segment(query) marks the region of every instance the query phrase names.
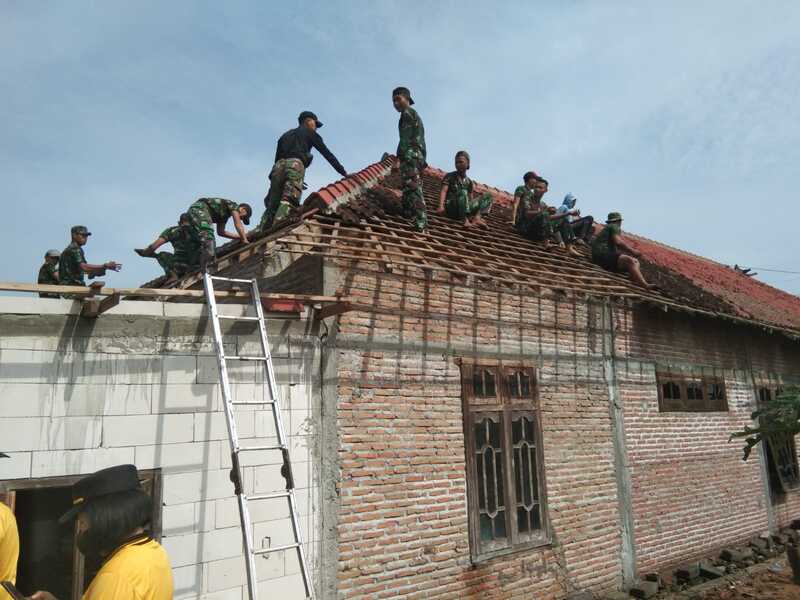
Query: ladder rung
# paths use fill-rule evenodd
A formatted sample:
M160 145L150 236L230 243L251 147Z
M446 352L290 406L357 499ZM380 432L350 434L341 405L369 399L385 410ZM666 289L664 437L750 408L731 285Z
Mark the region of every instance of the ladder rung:
M249 496L246 497L248 501L264 500L271 499L280 498L289 496L291 492L286 491L279 492Z
M248 316L244 316L222 315L218 315L218 319L236 320L245 321L259 321L259 317Z
M279 445L271 445L267 446L252 446L242 447L238 448L237 452L253 451L276 450L282 450L287 447Z
M224 281L228 282L252 284L252 280L231 278L216 276L209 276L213 280Z
M228 355L221 357L225 360L231 360L252 361L267 361L267 357L251 356L245 356Z
M276 403L273 401L232 401L231 404L234 405L269 405Z
M261 549L257 549L253 550L253 555L260 555L267 554L272 552L276 552L294 548L298 548L301 544L296 543L282 546L278 546L271 548Z

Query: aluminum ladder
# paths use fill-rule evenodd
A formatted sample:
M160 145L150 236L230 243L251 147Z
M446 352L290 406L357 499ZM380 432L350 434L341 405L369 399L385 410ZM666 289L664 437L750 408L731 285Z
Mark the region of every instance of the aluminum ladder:
M231 478L238 503L245 556L249 600L257 600L258 590L255 558L260 555L292 549L296 549L307 600L314 600L314 592L304 548L296 499L289 450L280 405L260 293L255 279L235 279L217 276L204 272L203 277L206 300L209 307L223 399L232 460ZM248 502L270 500L284 497L288 502L295 543L270 548L254 549ZM243 475L240 460L240 453L253 451L280 451L282 455L281 475L287 480L285 490L262 494L247 495L242 487ZM234 407L238 405L271 405L275 424L277 441L276 445L241 446L237 431ZM232 399L227 365L227 361L252 361L262 363L265 373L264 382L267 400L236 401ZM225 356L220 320L249 321L258 322L262 352L261 356ZM214 289L214 280L237 286L246 286L250 288L252 306L256 316L232 316L219 314Z

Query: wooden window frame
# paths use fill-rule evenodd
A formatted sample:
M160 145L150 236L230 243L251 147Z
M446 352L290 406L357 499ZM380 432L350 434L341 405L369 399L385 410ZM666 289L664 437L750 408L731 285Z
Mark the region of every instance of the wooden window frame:
M544 466L541 423L536 368L530 363L485 360L461 359L463 423L465 442L466 464L466 481L471 562L478 563L496 557L551 544L552 536L548 516L546 483ZM492 415L499 419L501 427L501 446L505 515L505 528L508 542L503 545L481 542L480 533L480 514L477 477L476 446L474 427L481 415ZM538 505L539 529L527 534L518 532L514 461L513 422L522 416L531 417L534 439L536 491L537 496L533 505ZM473 378L476 369L484 369L493 373L495 377L495 394L493 398L475 397ZM510 373L523 371L529 378L529 396L524 398L511 397L507 378Z
M24 479L7 480L0 482L0 501L8 505L15 513L16 503L16 495L17 491L70 487L79 480L85 478L88 474ZM149 492L153 505L153 517L150 524L150 532L155 541L160 541L162 534L162 497L163 487L161 469L156 469L139 470L140 481L150 481L152 486ZM85 591L84 583L85 575L85 562L83 554L77 549L76 540L78 531L76 520L72 546L73 557L72 574L72 600L79 600Z
M699 376L688 374L657 371L656 376L659 408L659 412L686 412L697 413L728 412L727 391L723 377L703 375ZM664 398L663 385L672 383L678 386L680 390L680 399ZM700 389L703 398L698 399L694 398L689 399L689 387ZM722 391L722 398L712 398L715 385Z

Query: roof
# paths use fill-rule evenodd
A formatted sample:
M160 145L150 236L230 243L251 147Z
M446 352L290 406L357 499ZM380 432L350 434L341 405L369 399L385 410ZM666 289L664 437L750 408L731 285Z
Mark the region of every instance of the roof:
M490 192L494 201L487 229L467 228L435 213L443 171L428 166L422 176L429 221L427 233L416 233L408 219L399 214L400 180L393 167L397 159L385 154L382 160L310 194L303 207L312 211L305 221L284 222L274 231L251 234L251 243L244 247L233 241L218 249L218 268L224 273L258 277L265 246L276 244L303 255L322 255L344 260L368 261L380 264L384 270L409 269L443 272L462 284L516 289L527 288L559 290L583 295L617 297L748 322L800 335L800 298L751 279L722 264L626 232L625 237L642 254L644 275L660 287L656 292L637 287L624 275L611 273L590 262L587 248L577 257L523 238L510 225L511 193L475 182L477 190ZM198 277L187 276L178 287L198 286Z

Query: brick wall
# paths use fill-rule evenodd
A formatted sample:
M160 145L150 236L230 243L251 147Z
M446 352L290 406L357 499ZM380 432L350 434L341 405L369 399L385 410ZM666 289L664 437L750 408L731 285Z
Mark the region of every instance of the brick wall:
M85 474L112 465L131 462L141 469L161 468L163 486L162 541L172 564L177 598L242 599L245 576L238 511L229 478L230 456L215 355L198 306L173 306L156 303L126 302L96 321L77 320L67 315L19 314L43 312L61 302L27 299L24 309L6 297L0 307L0 445L12 458L0 460L0 489L12 489L20 479ZM318 561L319 507L316 439L319 401L318 339L304 331L305 324L271 323L273 351L291 445L302 523L312 561ZM295 553L284 552L257 559L264 595L289 599L304 597ZM269 536L273 546L293 541L285 500L251 503L256 543ZM248 491L275 491L284 487L275 453L271 457L246 455L245 464L261 464L246 469L245 486ZM239 434L247 444L273 441L274 426L270 411L242 405L237 408ZM258 364L241 363L230 368L236 400L258 400L264 393ZM231 353L253 354L260 346L251 328L238 325L226 339Z
M588 304L509 292L482 292L436 279L428 282L390 275L349 271L340 291L378 309L342 315L336 341L339 365L340 492L338 597L343 598L560 598L578 590L615 588L621 582L620 541L607 385L599 358L603 340L596 313ZM539 368L545 470L554 543L543 548L527 550L471 565L467 526L467 510L459 355L534 360Z
M355 297L359 310L341 316L334 346L338 352L340 463L338 598L564 598L575 591L616 589L621 583L624 560L621 509L632 512L636 568L646 572L766 530L767 510L757 456L744 464L738 443L727 444L728 434L748 420L754 398L750 367L789 374L797 366L798 345L732 323L615 305L614 363L621 405L631 488L622 494L615 473L607 362L611 360L611 338L599 302L547 293L477 290L469 282L420 277L420 273L379 273L365 266L344 271L337 291ZM543 548L518 552L471 565L468 534L464 447L458 356L533 360L539 367L544 459L553 543ZM726 380L730 412L722 414L658 413L655 364L714 367ZM780 522L800 516L794 495L780 510Z
M800 375L800 348L780 336L717 320L673 313L621 308L617 312L617 348L620 352L620 390L624 405L626 435L633 490L637 567L644 572L710 552L768 530L769 499L765 497L758 451L743 463L740 441L728 442L730 433L750 422L749 415L755 409L754 368L791 378ZM709 413L659 412L656 381L656 365L698 373L703 370L724 377L729 411ZM792 493L776 512L778 526L800 517L800 496Z

